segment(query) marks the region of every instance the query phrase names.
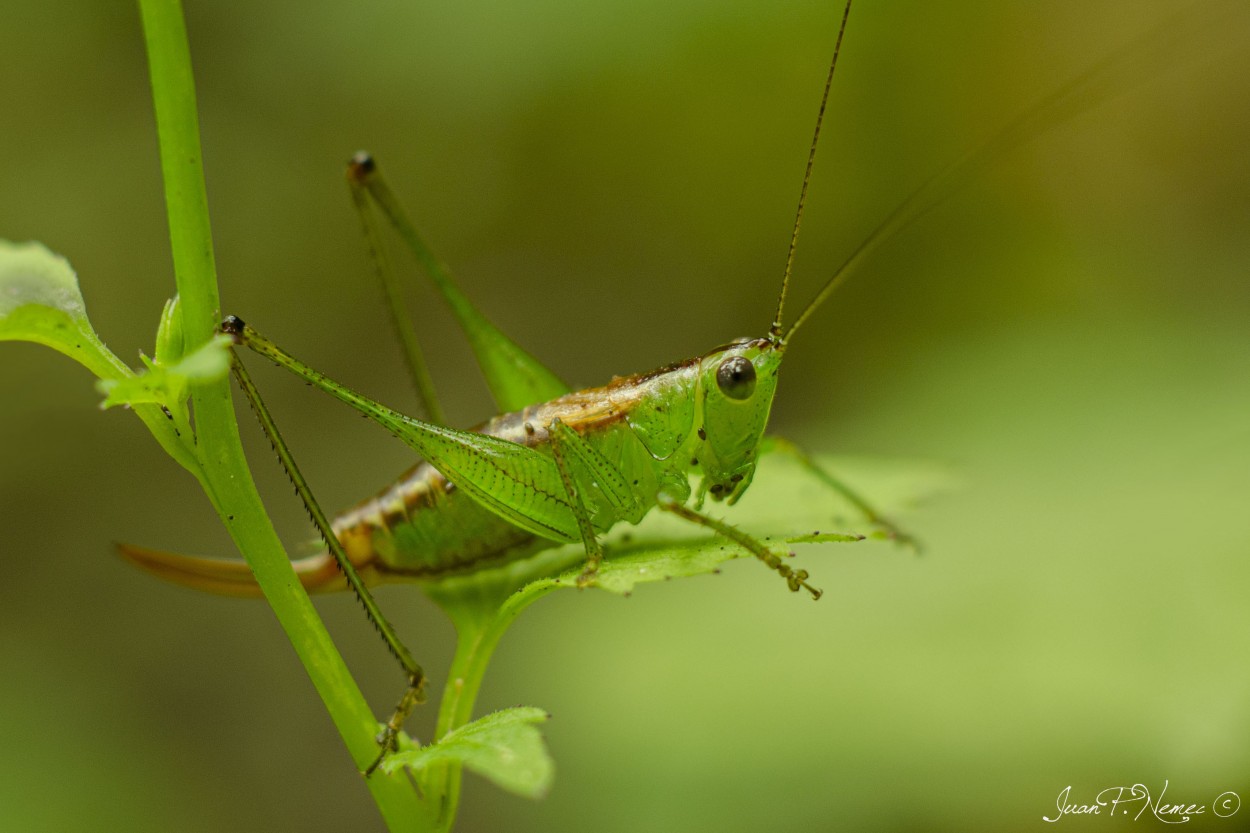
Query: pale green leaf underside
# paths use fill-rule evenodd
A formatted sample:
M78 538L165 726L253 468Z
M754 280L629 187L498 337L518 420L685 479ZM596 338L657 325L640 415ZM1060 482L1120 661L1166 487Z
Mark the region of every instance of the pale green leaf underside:
M710 504L704 508L783 553L792 551L791 544L821 544L853 542L877 532L852 506L808 471L781 453L764 455L751 488L738 504L732 507ZM608 539L607 556L594 585L614 593L627 594L640 584L716 572L724 562L748 555L738 546L680 519L655 512L638 529ZM893 517L949 482L949 476L931 464L822 458L819 462L864 493L881 512ZM555 587L575 587L581 569L580 564L548 580ZM796 550L800 562L819 580L820 564L804 557L821 552L809 546ZM761 581L777 583L779 592L786 591L780 579L761 566Z
M750 490L736 506L711 505L704 507L784 554L797 547L796 565L810 570L818 587L823 575L830 584L837 579L837 561L814 559L834 542L859 541L877 531L856 508L818 476L782 452L764 454ZM426 582L426 591L451 615L458 628L497 637L527 606L558 587L576 588L586 558L580 543L546 551L492 569ZM717 572L721 564L746 554L741 548L679 518L654 511L637 528L621 526L605 539L605 557L592 586L618 594L627 594L640 584ZM419 771L441 762L462 763L508 790L529 796L541 795L551 778L550 764L537 732L530 724L502 728L496 723L543 719L540 709L501 712L454 731L429 747L398 752L381 764L388 771L403 765ZM924 497L949 485L951 477L932 464L823 458L817 462L855 488L871 504L897 522L900 512ZM787 593L786 584L775 573L761 565L757 568L761 592Z
M704 508L783 553L794 551L793 567L809 569L815 586L836 581L836 562L816 557L830 554L829 544L879 537L879 530L864 520L858 511L817 477L782 453L765 454L749 492L733 507L711 504ZM592 586L618 594L628 594L641 584L718 572L723 563L748 555L745 551L699 527L655 510L637 527L620 526L605 539L605 559ZM427 583L427 591L445 607L499 604L499 616L511 617L554 588L575 588L586 558L581 544L572 544L494 569ZM819 462L844 480L894 522L923 539L923 530L907 529L905 510L928 496L951 487L954 478L934 463L822 457ZM761 589L787 592L784 582L761 564L758 568Z
M67 261L37 242L17 243L0 240L0 340L30 341L51 347L81 363L102 378L116 378L125 374L125 368L102 344L87 320L84 303L75 274Z
M0 322L24 307L31 305L58 310L70 318L85 319L85 307L74 272L64 258L51 252L41 244L35 242L19 243L0 241L0 314Z
M782 553L798 552L795 563L809 569L818 580L822 569L810 556L824 551L815 547L791 548L790 544L822 544L852 542L878 531L839 495L785 454L765 454L750 489L734 507L704 507ZM624 595L640 584L714 572L728 560L744 557L745 551L699 527L659 513L649 519L624 540L608 539L607 557L595 586ZM820 463L862 491L879 510L893 519L950 480L932 464L832 458L820 458ZM575 587L580 565L550 580L558 587ZM760 565L760 582L777 584L778 592L786 592L781 579Z
M534 725L548 720L549 715L541 709L530 707L515 707L492 713L450 732L437 742L422 748L398 752L390 756L380 766L388 774L405 765L418 772L438 763L459 763L506 790L525 797L540 798L548 791L553 777L554 765L540 732Z

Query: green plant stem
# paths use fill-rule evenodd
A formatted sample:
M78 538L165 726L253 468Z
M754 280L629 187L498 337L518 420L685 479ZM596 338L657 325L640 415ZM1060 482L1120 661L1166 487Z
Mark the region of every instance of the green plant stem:
M440 707L435 736L436 742L449 732L468 723L471 719L484 674L494 650L513 617L490 617L486 619L464 616L454 616L457 632L457 648L449 670ZM442 806L438 814L438 829L443 831L451 830L458 808L463 767L459 765L444 765L435 769L426 781L427 795L442 796Z
M358 768L364 769L376 753L376 720L299 583L257 493L244 456L227 378L218 382L198 384L191 389L197 432L197 449L205 491L253 571L262 590L321 697ZM139 0L149 60L176 279L183 306L186 351L194 350L212 337L221 314L201 160L193 79L186 32L179 0ZM403 773L392 776L374 775L366 783L391 830L431 830L431 819Z
M457 633L457 647L450 667L441 702L434 740L438 741L454 730L470 722L486 668L502 636L523 609L552 588L549 584L506 576L492 583L478 583L471 594L465 595L461 583L454 581L427 587L427 594L450 616ZM432 769L422 781L427 796L433 801L441 799L441 806L437 813L437 830L448 831L453 826L458 808L463 767L458 764L446 764Z

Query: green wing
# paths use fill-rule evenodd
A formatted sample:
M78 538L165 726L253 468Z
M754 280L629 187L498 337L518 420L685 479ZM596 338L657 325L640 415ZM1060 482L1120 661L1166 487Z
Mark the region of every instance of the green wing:
M492 436L429 425L393 412L399 424L387 426L451 481L485 507L521 528L548 539L569 542L581 541L581 536L556 465L552 458L528 447Z

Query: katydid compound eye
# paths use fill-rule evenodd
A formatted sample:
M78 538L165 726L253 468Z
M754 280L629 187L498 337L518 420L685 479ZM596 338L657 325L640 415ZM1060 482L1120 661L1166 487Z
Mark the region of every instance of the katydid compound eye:
M736 400L744 400L750 397L754 390L756 381L756 375L752 362L740 356L735 356L724 361L717 370L716 379L718 387L728 398Z

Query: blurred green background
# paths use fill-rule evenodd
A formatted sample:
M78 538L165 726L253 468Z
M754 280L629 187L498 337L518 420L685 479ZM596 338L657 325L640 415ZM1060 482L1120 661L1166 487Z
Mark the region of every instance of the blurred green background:
M598 593L558 594L523 617L501 644L478 708L539 704L555 714L546 732L559 769L551 797L532 804L469 778L460 830L640 830L1005 829L1041 824L1063 786L1086 802L1101 788L1142 782L1188 804L1250 789L1250 279L1250 20L1197 3L1170 25L1178 39L1116 84L1117 94L1013 152L883 249L794 343L774 413L774 428L819 451L949 464L964 485L902 518L929 548L920 560L880 543L828 549L805 559L827 593L815 606L785 593L756 565L736 562L717 577L647 587L626 601ZM315 366L404 408L412 403L340 174L352 150L372 149L443 257L494 319L565 377L583 386L671 361L767 327L839 6L835 3L746 0L540 3L188 4L223 303ZM0 345L0 550L0 828L7 830L381 830L381 820L268 608L163 586L112 557L111 540L210 554L232 551L205 499L130 414L100 411L87 373L44 348ZM904 195L1019 111L1174 13L1168 2L864 3L853 11L805 219L792 310ZM96 327L117 354L136 362L173 287L141 36L131 4L8 0L0 62L0 236L42 240L74 262ZM309 478L329 508L352 503L410 465L408 450L341 407L252 363ZM465 425L490 415L483 388L441 308L418 293L419 321L452 413ZM393 702L399 675L349 598L317 602L379 714ZM384 587L381 603L436 676L450 658L451 629L414 588ZM289 542L309 538L302 514L254 426L245 421L258 479ZM409 726L427 738L432 709ZM1106 817L1064 825L1107 828Z

